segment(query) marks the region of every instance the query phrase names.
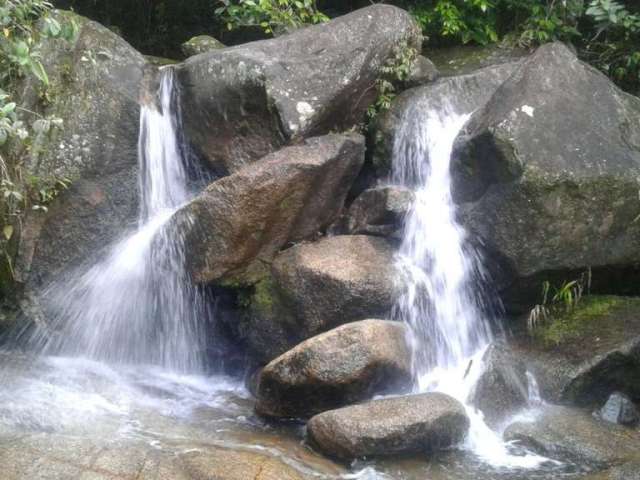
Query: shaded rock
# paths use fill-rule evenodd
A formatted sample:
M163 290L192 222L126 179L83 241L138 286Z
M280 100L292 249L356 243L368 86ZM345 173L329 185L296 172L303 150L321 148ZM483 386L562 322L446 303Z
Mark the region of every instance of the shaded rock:
M603 420L613 423L630 426L637 424L640 419L640 415L637 408L629 397L619 392L615 392L610 395L605 404L597 413L597 416Z
M181 46L181 50L185 57L185 58L215 50L221 49L226 47L219 40L207 35L199 35L192 38L185 42Z
M424 86L413 88L402 93L395 98L390 109L378 116L375 126L373 160L378 176L384 177L390 173L396 132L400 128L417 104L424 105L428 110L445 111L449 110L458 113L469 113L483 106L497 89L511 74L515 70L517 63L512 62L484 68L469 74L453 77L441 78L433 83Z
M621 391L636 401L640 399L640 314L640 302L637 298L619 297L584 297L571 315L553 320L549 325L543 325L536 330L533 339L528 340L522 339L513 345L516 355L524 360L538 382L543 399L556 403L570 404L592 408L601 406L612 392Z
M525 278L544 271L572 271L594 267L616 267L634 264L640 260L640 224L634 221L640 209L640 200L637 194L640 175L640 100L621 91L604 75L581 61L564 45L557 43L542 46L522 63L509 79L504 82L486 105L475 112L458 139L452 167L455 197L465 203L461 208L463 222L514 278ZM556 105L567 105L559 110ZM584 103L587 96L593 100Z
M106 245L116 238L127 225L134 225L138 213L137 148L141 89L145 83L146 59L119 37L101 25L69 12L57 12L61 21L73 20L78 24L79 32L74 42L44 38L40 47L42 60L51 82L47 90L50 101L44 104L40 96L41 83L29 76L21 86L20 103L25 109L37 112L44 117L52 115L63 119L64 127L35 136L30 152L24 158L24 168L29 176L45 181L64 178L71 181L71 188L63 191L49 207L46 214L40 211L27 211L21 231L21 241L15 267L16 279L35 292L66 269L77 265L97 252L96 246Z
M375 83L387 61L394 56L394 47L403 42L419 51L421 43L420 29L407 12L389 5L373 5L335 19L327 23L308 27L280 37L210 52L188 59L181 70L180 76L185 87L185 127L189 138L214 167L223 172L233 172L245 164L263 156L289 140L346 129L361 122L368 107L376 98Z
M562 407L548 407L543 414L532 423L515 423L508 427L504 435L506 440L511 441L515 440L538 453L564 459L600 466L624 462L640 458L640 432L634 431L621 426L595 419L586 412L579 410Z
M495 427L528 404L528 383L526 373L526 365L505 343L497 343L491 345L483 356L484 370L476 384L470 400L472 405L484 413L485 421L491 426Z
M428 55L443 76L449 76L464 75L483 68L518 61L527 54L527 50L520 48L505 47L501 44L491 44L486 46L474 45L467 45L436 48L429 48Z
M277 252L288 242L295 242L314 235L334 221L343 205L346 195L364 160L364 140L359 134L335 135L307 139L303 144L285 148L241 169L236 173L213 182L196 198L175 215L171 223L184 237L188 270L196 281L201 283L212 282L231 284L249 284L262 275Z
M404 86L407 88L412 88L421 85L433 82L439 77L439 71L432 61L423 56L418 56L411 67L408 77L404 81Z
M252 352L260 359L267 362L288 350L302 341L340 325L365 318L386 318L396 298L394 251L391 244L381 238L366 236L337 236L324 238L314 243L304 243L285 250L276 257L271 267L270 275L257 284L254 291L247 300L248 310L239 335L246 340Z
M379 392L388 391L406 386L411 381L411 355L405 340L406 331L402 323L383 320L365 320L341 326L305 341L269 363L262 371L259 378L256 409L262 415L278 417L306 417L331 409L364 400Z
M640 480L640 461L635 462L629 462L622 465L616 466L601 472L596 473L586 476L584 480Z
M322 413L312 418L306 426L310 439L320 450L329 455L346 460L362 457L422 452L429 452L449 447L463 439L469 426L469 421L461 404L451 397L440 393L429 393L377 400Z
M352 234L361 234L385 236L399 237L404 224L404 218L412 206L414 195L412 191L406 188L398 186L384 186L367 189L357 197L335 226L335 230L341 233Z

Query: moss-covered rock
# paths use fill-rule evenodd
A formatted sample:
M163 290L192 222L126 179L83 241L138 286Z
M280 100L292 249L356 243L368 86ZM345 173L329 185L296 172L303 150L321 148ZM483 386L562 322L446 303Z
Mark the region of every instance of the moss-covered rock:
M186 58L210 51L220 49L226 47L221 42L211 36L203 35L192 37L192 38L182 44L181 47L182 52Z

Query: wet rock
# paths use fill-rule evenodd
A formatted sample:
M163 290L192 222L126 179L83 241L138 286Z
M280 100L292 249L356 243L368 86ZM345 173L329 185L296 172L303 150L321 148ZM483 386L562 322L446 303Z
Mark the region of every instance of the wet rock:
M449 396L439 393L423 394L377 400L362 404L322 413L312 418L307 425L308 435L315 446L328 455L347 460L363 457L423 452L430 452L449 447L462 440L469 427L469 421L461 404Z
M390 391L408 385L411 379L411 356L405 339L406 331L402 323L382 320L364 320L338 327L305 341L269 363L262 371L259 378L256 409L260 414L275 417L305 417L370 398L375 393Z
M185 125L189 139L214 167L223 172L233 172L245 164L261 157L288 141L338 130L345 130L361 122L368 107L376 98L375 83L388 59L394 57L394 47L403 42L419 50L421 43L420 28L406 11L387 5L373 5L335 19L327 23L308 27L280 37L210 52L188 59L181 70L184 98Z
M429 48L428 55L443 76L456 76L468 74L480 69L517 61L528 54L527 49L508 47L500 44L491 44L486 46L472 45L468 45L437 48Z
M575 271L589 267L618 267L637 263L640 259L640 224L634 221L640 208L637 179L640 174L640 99L622 92L604 75L581 61L564 45L556 43L544 45L524 61L493 95L490 101L475 112L458 139L452 167L455 197L462 203L461 215L466 226L510 273L512 279L525 278L547 271ZM592 99L591 103L582 101L586 96ZM567 105L563 110L556 105Z
M404 218L411 208L414 196L412 191L406 188L397 186L382 186L366 190L357 197L335 227L338 232L350 234L360 234L399 237L404 224Z
M532 423L516 423L509 426L505 432L505 439L509 441L516 440L527 447L541 454L583 463L600 466L615 464L638 459L640 455L640 432L628 429L624 427L595 419L585 411L563 407L550 407Z
M481 107L488 101L499 86L510 76L517 66L517 61L484 68L468 74L453 77L441 78L433 83L407 90L401 94L394 100L390 109L376 119L374 143L373 162L378 176L383 177L387 176L391 169L391 163L396 132L412 109L417 104L425 104L429 110L452 111L458 113L469 113Z
M324 238L316 242L297 245L282 252L276 257L271 267L269 275L258 283L247 300L248 310L241 327L240 337L244 338L254 355L266 363L302 341L340 325L366 318L386 318L397 296L393 246L382 238L367 236L337 236Z
M418 56L412 66L408 76L403 85L407 88L411 88L433 82L439 77L439 71L432 61L423 56Z
M364 139L358 134L332 135L310 139L299 145L285 148L241 169L236 173L213 182L196 199L176 213L171 226L184 234L188 270L196 281L201 283L216 282L230 285L249 284L264 273L276 253L289 242L299 241L312 236L333 222L341 209L348 191L364 160Z
M640 480L640 462L629 462L622 465L616 466L601 472L596 473L586 476L584 480Z
M548 325L544 325L535 330L533 339L517 341L513 346L517 356L523 359L538 382L542 397L547 401L593 408L602 406L613 391L620 391L636 401L640 398L640 304L638 298L586 296L581 300L576 310L569 317L556 319Z
M38 48L49 77L48 102L41 102L41 83L33 77L26 78L20 87L20 103L25 109L34 111L43 117L54 116L63 119L62 129L52 127L49 131L36 136L30 152L23 156L25 176L31 176L50 183L58 179L66 179L72 184L48 206L48 212L27 211L21 230L21 240L15 266L15 278L35 293L66 269L77 265L99 252L96 246L108 244L122 233L123 228L134 224L138 213L137 151L140 104L139 100L147 66L145 58L110 30L83 17L67 12L57 12L60 21L75 21L80 29L74 42L44 38Z
M185 42L181 46L181 50L185 57L186 58L196 55L208 52L209 51L225 48L225 46L218 40L210 36L204 35L199 35L192 38Z
M624 425L631 426L637 424L640 419L640 415L637 408L629 397L619 392L615 392L610 395L604 406L597 412L597 416L602 419L609 422Z
M527 405L528 401L528 383L526 373L526 364L505 344L501 342L491 345L483 356L484 370L477 382L470 400L473 406L482 411L486 422L491 426L496 427L505 420Z

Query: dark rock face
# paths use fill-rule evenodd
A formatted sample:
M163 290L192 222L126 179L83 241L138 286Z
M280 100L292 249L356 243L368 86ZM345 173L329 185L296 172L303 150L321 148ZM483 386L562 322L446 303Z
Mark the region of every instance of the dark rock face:
M434 110L443 110L447 109L459 113L469 113L481 107L488 101L499 86L510 76L517 66L517 62L511 62L487 67L468 74L452 77L441 78L433 83L405 91L395 99L390 109L379 117L376 122L375 141L375 148L373 154L373 161L377 172L380 177L386 176L391 169L391 162L393 154L394 138L397 130L402 124L404 118L413 104L422 103Z
M78 38L70 44L61 40L44 40L41 46L44 65L49 74L51 103L44 107L38 100L38 83L30 78L25 83L21 101L26 108L40 112L43 116L54 115L64 120L63 128L37 138L33 151L26 159L25 168L31 175L45 179L68 178L73 184L50 205L48 213L31 212L27 214L21 234L21 244L16 266L16 278L35 291L65 269L76 265L90 257L102 246L111 242L129 225L133 226L137 213L137 153L140 91L144 82L146 62L143 56L105 27L69 12L60 12L63 17L74 19L79 26Z
M612 392L619 391L629 396L634 400L640 399L640 318L638 314L640 303L636 298L610 297L603 297L599 303L606 301L612 305L608 311L591 317L579 316L575 325L559 326L571 331L572 335L567 338L548 344L540 340L519 342L514 346L515 354L524 361L538 382L542 397L549 402L594 408L602 406ZM589 296L580 302L588 306Z
M195 199L176 214L171 223L184 235L188 270L197 282L212 282L232 284L250 284L263 273L277 252L288 242L295 242L312 236L333 222L341 209L348 191L364 160L364 139L359 134L331 135L309 139L300 145L285 148L241 169L236 173L213 182Z
M379 456L432 451L449 447L462 440L469 426L469 421L461 404L449 396L439 393L422 394L385 399L325 412L312 418L307 425L308 434L312 442L324 453L345 460L368 456Z
M259 378L256 409L260 414L275 417L308 417L324 411L368 399L375 393L406 386L411 381L411 356L405 339L406 331L402 323L382 320L363 320L338 327L309 339L269 363L262 371Z
M640 170L640 100L621 91L599 72L578 60L566 46L557 43L543 46L525 60L494 94L490 101L474 114L457 141L456 158L453 166L455 192L459 201L469 202L462 206L463 222L503 263L514 278L523 278L545 271L564 271L597 267L630 265L639 261L640 224L634 221L640 209L640 200L637 195Z
M505 439L509 441L516 440L535 451L543 455L552 455L556 458L561 458L587 464L600 466L615 464L638 459L640 455L640 432L599 420L595 419L586 412L564 407L550 407L546 412L533 423L515 423L508 427L505 433Z
M394 48L401 42L419 50L422 41L419 29L408 12L388 5L374 5L338 18L325 24L308 27L281 37L211 52L188 59L181 71L182 82L185 86L185 125L188 136L215 168L223 172L233 172L245 164L263 156L289 140L327 133L332 130L343 130L361 122L365 112L376 96L375 81L381 74L385 62L394 56Z
M526 367L523 361L515 355L507 345L500 342L490 346L483 357L485 369L475 387L471 400L472 405L483 412L485 420L491 426L497 426L503 421L527 405L528 401L528 384L526 374Z
M357 197L343 216L338 221L334 227L338 232L355 235L360 234L395 237L399 239L404 223L404 218L411 208L415 196L412 191L403 187L395 186L382 186L366 190Z
M606 404L597 412L597 416L603 420L613 423L630 426L637 424L640 419L640 414L637 408L629 397L619 392L614 392L607 400Z
M206 35L200 35L192 38L185 42L181 46L181 50L185 57L186 58L196 55L223 48L226 47L221 42L214 38Z
M285 250L276 257L271 267L270 275L258 283L253 294L249 299L249 308L240 336L245 338L252 352L261 360L267 362L280 355L302 341L340 325L365 318L386 318L396 298L396 273L394 265L394 251L392 245L382 238L367 236L337 236L324 238L314 243L304 243Z

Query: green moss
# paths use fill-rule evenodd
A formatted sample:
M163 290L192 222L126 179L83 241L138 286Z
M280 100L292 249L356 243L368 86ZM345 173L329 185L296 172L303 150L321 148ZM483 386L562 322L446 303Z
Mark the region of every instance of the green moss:
M273 281L270 277L266 277L255 285L253 294L251 298L251 307L258 312L267 314L273 312L274 304L273 292L274 288Z
M595 327L601 326L602 322L606 322L620 310L634 303L640 304L640 300L632 298L612 296L593 296L582 297L577 307L568 313L552 314L549 322L535 331L535 336L546 344L559 344L585 336Z

